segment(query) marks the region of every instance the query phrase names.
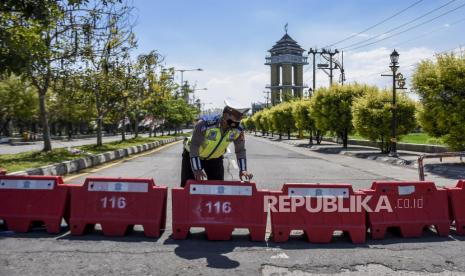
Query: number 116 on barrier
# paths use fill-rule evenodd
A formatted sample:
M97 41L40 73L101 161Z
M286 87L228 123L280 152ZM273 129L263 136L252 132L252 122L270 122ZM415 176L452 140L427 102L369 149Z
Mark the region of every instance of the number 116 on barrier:
M231 213L232 209L231 206L231 202L223 202L217 201L215 202L209 201L205 203L205 207L207 208L208 213L222 214L226 214Z
M102 208L105 209L109 208L112 209L122 209L126 208L127 204L126 203L126 198L124 197L120 197L114 196L108 197L106 196L100 199L101 205Z

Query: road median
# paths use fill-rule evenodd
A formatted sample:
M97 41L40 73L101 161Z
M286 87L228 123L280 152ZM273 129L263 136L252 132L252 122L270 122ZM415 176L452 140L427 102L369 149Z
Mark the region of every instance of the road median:
M123 148L115 149L98 153L78 153L76 158L69 160L23 170L14 171L8 175L56 175L63 176L71 173L75 173L87 168L93 167L99 165L109 162L127 157L131 155L137 154L155 149L164 145L183 140L185 136L177 136L157 140L152 142L140 144ZM113 148L107 144L103 144L108 148ZM93 148L86 147L90 152ZM61 149L62 151L67 149Z

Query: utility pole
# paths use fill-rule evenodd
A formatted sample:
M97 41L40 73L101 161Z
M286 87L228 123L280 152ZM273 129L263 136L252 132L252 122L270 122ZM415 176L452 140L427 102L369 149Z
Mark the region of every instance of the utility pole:
M329 76L329 80L330 86L333 84L333 80L334 76L333 71L339 68L342 76L341 83L343 84L345 80L343 64L339 63L338 61L334 59L334 56L339 53L339 49L330 50L332 49L321 49L321 50L310 48L308 53L313 55L313 85L312 90L315 91L316 87L316 68L321 69ZM329 65L325 63L321 64L316 64L316 54L318 54L322 57L327 61L329 61Z
M333 71L338 68L341 70L342 78L341 82L344 84L345 77L344 76L344 66L340 64L337 60L334 59L334 56L339 53L339 49L330 50L332 49L321 49L321 50L310 48L308 53L313 55L313 85L312 90L315 91L316 85L316 69L322 69L329 77L329 86L333 85L333 80L334 76ZM320 64L316 64L315 57L317 53L325 59L325 60L329 61L329 65L325 63ZM325 70L328 69L329 73Z
M267 109L269 107L269 103L270 95L271 91L264 91L262 92L266 94L265 99L266 97L266 105Z
M337 69L337 67L333 67L333 56L340 52L336 49L334 51L323 49L323 54L328 54L329 56L329 61L330 63L329 68L329 72L330 86L332 86L333 82L333 70L336 69Z
M186 91L184 90L185 86L183 76L184 72L195 71L203 71L203 69L202 68L198 68L196 69L178 69L174 70L181 73L181 84L180 89L181 89L180 93L184 95ZM189 97L187 92L187 97L186 102L189 102ZM187 86L187 83L186 84Z
M316 54L320 54L323 53L316 48L315 49L311 48L310 48L309 52L307 53L312 54L313 68L312 67L313 73L313 77L312 90L315 91L316 85Z
M341 51L342 59L342 68L340 68L341 70L341 83L343 87L345 79L344 63L344 51Z

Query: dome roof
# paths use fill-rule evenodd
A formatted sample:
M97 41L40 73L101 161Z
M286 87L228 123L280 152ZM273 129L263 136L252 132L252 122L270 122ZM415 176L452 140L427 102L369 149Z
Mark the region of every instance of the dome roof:
M290 54L297 55L301 56L305 50L294 40L286 33L270 50L268 50L271 54L271 56L273 56L285 54Z

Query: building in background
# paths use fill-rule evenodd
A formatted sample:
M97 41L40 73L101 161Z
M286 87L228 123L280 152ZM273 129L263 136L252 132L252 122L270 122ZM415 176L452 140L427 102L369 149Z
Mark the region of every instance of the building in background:
M255 102L257 103L252 103L252 106L251 111L252 115L261 110L265 109L267 106L267 104L265 103Z
M271 68L271 83L265 87L271 90L271 104L275 105L281 102L289 99L295 97L301 98L303 95L303 90L307 87L303 82L303 66L308 64L306 55L304 55L305 50L294 40L287 34L287 23L285 28L286 32L284 36L269 50L270 55L266 57L265 65L269 65Z

